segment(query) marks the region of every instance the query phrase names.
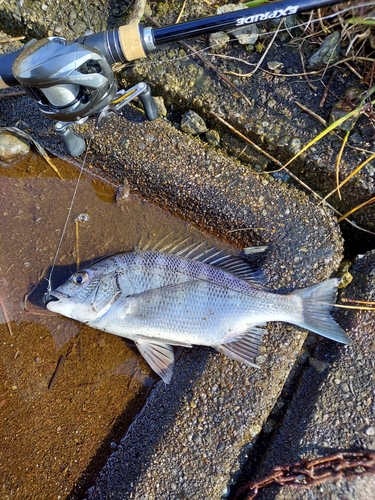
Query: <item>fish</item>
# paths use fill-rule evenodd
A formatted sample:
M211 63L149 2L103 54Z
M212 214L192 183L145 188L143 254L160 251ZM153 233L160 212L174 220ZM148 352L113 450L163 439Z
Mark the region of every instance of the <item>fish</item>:
M261 270L254 268L248 257L255 249L245 249L241 255L231 255L214 248L203 248L201 243L182 246L181 244L168 246L160 251L153 249L136 250L107 257L73 274L64 284L46 293L45 303L48 310L76 320L97 329L132 340L145 360L167 385L170 381L175 363L173 346L191 347L195 345L210 346L229 357L250 366L257 367L256 360L267 322L282 321L307 329L322 336L344 344L350 343L350 338L329 314L336 300L339 280L334 278L312 286L285 294L273 293L264 286L264 276Z

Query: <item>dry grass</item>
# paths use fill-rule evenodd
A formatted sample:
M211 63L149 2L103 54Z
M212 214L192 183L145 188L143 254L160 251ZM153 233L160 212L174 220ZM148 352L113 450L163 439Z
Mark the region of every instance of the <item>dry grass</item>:
M340 31L341 35L340 43L343 49L343 55L340 61L327 66L326 70L333 66L344 65L355 74L361 84L365 84L368 88L361 96L360 100L348 98L345 103L348 109L348 113L327 127L312 141L303 147L298 155L305 151L321 138L335 129L344 122L364 113L373 127L375 136L375 116L373 110L375 102L371 97L375 90L374 82L375 62L375 1L357 1L320 9L311 14L305 28L304 33L312 43L322 43L325 37L335 31ZM340 188L361 170L369 161L373 160L375 155L373 151L368 151L368 157L362 164L353 169L352 173L340 183L339 173L341 158L352 130L348 130L342 138L342 145L336 159L336 187L325 197L323 201L336 192L341 200ZM364 202L354 207L338 219L340 223L354 213L375 201L375 196ZM286 165L295 159L292 158Z
M371 88L373 84L375 53L375 2L364 1L360 2L358 0L354 2L349 2L351 5L349 9L343 12L338 6L332 7L329 10L336 14L335 20L329 28L331 29L341 29L341 37L342 43L346 45L345 52L345 57L351 57L355 63L359 65L363 81L367 81Z

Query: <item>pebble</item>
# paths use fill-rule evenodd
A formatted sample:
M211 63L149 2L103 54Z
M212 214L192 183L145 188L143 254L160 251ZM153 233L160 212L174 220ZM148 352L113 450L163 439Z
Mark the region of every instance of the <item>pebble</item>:
M203 133L207 131L207 127L205 121L195 112L190 110L184 114L182 118L180 126L181 130L189 134L193 135L197 135Z
M223 32L219 32L215 33L212 33L209 37L209 44L213 51L218 50L225 46L229 41L230 39L227 33Z
M220 135L217 131L212 129L208 129L205 133L205 138L209 144L210 144L213 146L219 146L220 144Z
M233 36L237 39L239 44L244 45L253 45L257 42L259 34L258 33L258 29L256 25L252 24L245 27L237 29L232 32Z
M161 116L165 117L167 115L167 111L163 97L159 96L153 96L156 106L158 110L158 115Z
M335 31L330 35L325 38L323 42L318 51L311 56L309 60L309 67L313 69L318 68L322 66L330 63L331 64L337 60L340 53L341 52L340 37L341 36L339 31Z
M30 151L30 146L26 140L22 138L16 136L6 131L2 131L4 132L0 132L0 161L1 161L8 165L14 161L19 159L25 155Z
M297 154L300 150L302 146L301 141L298 137L294 137L289 141L288 146L288 148L292 154Z
M117 207L122 205L124 201L128 200L130 193L130 187L129 183L127 179L124 179L123 184L122 184L117 188L116 195L116 203Z
M231 31L231 35L237 39L240 44L245 45L254 45L257 41L259 35L258 28L254 23ZM228 4L222 6L217 9L217 13L220 14L245 9L244 5L240 3L241 4Z
M276 73L280 73L284 67L284 65L282 62L276 61L271 61L267 62L267 65L270 70Z

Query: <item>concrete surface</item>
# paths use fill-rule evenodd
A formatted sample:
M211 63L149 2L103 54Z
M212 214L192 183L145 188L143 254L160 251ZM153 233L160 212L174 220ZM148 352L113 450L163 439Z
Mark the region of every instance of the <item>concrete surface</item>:
M271 178L266 178L177 131L165 121L144 122L138 111L129 109L129 122L115 116L107 120L105 128L92 139L87 165L93 171L118 183L126 177L134 189L208 230L242 245L268 243L270 249L264 269L272 289L302 286L327 278L338 265L341 258L342 242L335 220L326 212L314 206L304 194ZM206 354L205 369L200 377L194 375L201 365L193 360L204 355L205 349L186 353L186 365L182 364L182 375L177 362L174 382L165 390L163 383L157 386L148 407L142 413L146 427L135 425L131 432L136 462L120 459L122 468L131 463L136 472L122 471L118 483L121 487L118 499L130 488L141 496L154 494L155 484L160 484L157 498L174 498L170 479L172 472L169 466L179 461L175 485L177 491L189 491L190 498L201 498L204 494L218 499L238 472L246 454L274 405L299 354L306 332L286 325L273 325L259 356L260 370L247 368L216 354ZM34 121L33 133L45 147L56 142L48 122L43 119L40 137ZM28 99L21 102L24 116L28 116ZM110 475L109 490L115 495L115 481ZM158 432L149 432L153 416L155 420L152 425ZM71 499L81 494L73 489ZM229 230L255 228L233 233ZM11 113L17 113L17 107L11 106ZM146 472L142 467L145 463L149 464Z
M336 312L337 320L351 332L352 344L333 353L327 342L321 342L310 357L290 402L283 421L269 437L268 449L262 463L247 471L247 475L254 480L268 475L274 466L301 460L327 456L337 452L375 450L375 316L373 311L350 311L341 309ZM301 499L352 499L365 500L375 496L375 478L373 474L355 478L345 478L345 473L342 479L306 489L297 490L284 487L273 486L262 489L257 497L261 500L272 499L282 500ZM350 270L353 280L346 289L342 290L340 297L342 304L347 300L375 301L375 250L355 259ZM358 465L357 472L362 470Z

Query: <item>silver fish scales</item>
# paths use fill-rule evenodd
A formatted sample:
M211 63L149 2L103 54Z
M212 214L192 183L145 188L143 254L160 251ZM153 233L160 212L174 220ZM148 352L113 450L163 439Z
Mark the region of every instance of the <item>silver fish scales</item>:
M346 334L329 314L337 292L338 279L331 279L317 285L283 295L272 293L261 287L259 272L254 271L247 260L210 249L201 252L201 245L187 247L181 250L178 245L168 251L137 251L118 254L104 259L77 273L46 297L46 305L48 309L87 324L95 328L133 340L144 358L167 384L171 379L174 363L173 345L185 346L200 345L210 346L236 360L254 366L259 346L265 330L261 328L268 321L282 321L306 328L314 332L342 343L351 342Z

